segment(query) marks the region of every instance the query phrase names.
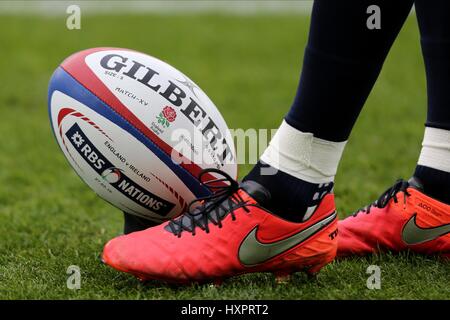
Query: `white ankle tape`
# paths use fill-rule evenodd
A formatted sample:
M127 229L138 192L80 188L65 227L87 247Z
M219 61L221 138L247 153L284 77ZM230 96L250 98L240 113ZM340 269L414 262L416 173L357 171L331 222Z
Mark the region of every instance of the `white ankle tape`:
M267 148L261 157L262 161L278 169L295 177L311 183L325 183L334 181L334 177L345 146L347 142L334 142L321 139L314 137L312 133L304 133L290 126L287 122L283 121Z
M447 172L450 172L450 131L448 130L426 127L424 137L422 144L422 148L418 162L418 164L424 166Z

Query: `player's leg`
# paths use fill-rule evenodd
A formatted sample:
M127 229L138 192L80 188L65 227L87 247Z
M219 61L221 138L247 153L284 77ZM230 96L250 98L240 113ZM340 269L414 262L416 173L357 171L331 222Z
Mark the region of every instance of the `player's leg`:
M262 160L270 164L273 175L263 175L261 169L262 163L258 164L240 185L228 177L229 187L224 187L208 199L202 199L200 207L184 214L175 220L156 227L111 240L105 247L103 254L104 261L118 270L129 272L143 279L160 279L177 282L210 280L250 272L272 272L280 276L307 269L309 273L314 273L334 259L337 247L336 232L337 221L333 195L331 191L334 175L346 141L359 112L377 77L387 53L410 9L412 1L365 1L361 0L339 1L320 0L314 3L308 47L305 54L303 70L297 96L290 111ZM376 3L382 10L382 29L370 30L366 27L367 8Z
M269 209L281 216L292 221L299 221L308 219L324 195L332 191L336 170L346 143L355 122L379 74L388 51L402 26L412 6L413 1L316 1L313 9L308 43L304 55L303 67L296 97L292 106L272 141L258 163L244 180L253 180L263 185L272 194ZM381 11L381 29L369 29L366 24L369 16L366 12L370 5L377 5Z
M443 0L438 0L431 3L422 0L416 2L417 17L421 34L421 43L427 78L428 110L423 145L414 176L420 179L425 193L434 198L450 205L450 76L450 2Z
M423 145L414 175L408 182L399 182L380 197L377 203L365 209L354 217L350 217L339 223L339 255L366 254L380 250L400 251L408 249L424 254L442 254L450 257L450 91L450 2L443 0L430 1L418 0L415 5L421 36L421 43L427 78L428 110Z

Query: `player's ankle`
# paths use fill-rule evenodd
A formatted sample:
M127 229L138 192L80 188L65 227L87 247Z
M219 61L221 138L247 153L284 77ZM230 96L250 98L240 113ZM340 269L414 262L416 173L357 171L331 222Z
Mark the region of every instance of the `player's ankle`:
M415 171L414 176L420 180L423 185L424 192L431 197L450 205L450 131L431 127L426 127L418 164Z
M258 183L265 187L269 192L271 196L270 200L265 203L264 207L279 216L289 221L298 222L307 220L313 213L325 195L332 192L334 185L332 181L318 184L309 182L299 179L260 161L259 161L244 179L244 181L252 180ZM273 173L269 175L260 173L265 171Z
M422 185L424 193L429 196L433 198L446 204L450 205L450 173L424 166L418 165L415 170L414 177L418 179Z
M244 180L252 180L258 182L268 189L272 196L268 209L288 220L295 221L304 221L310 217L323 197L333 189L333 183L339 161L342 155L346 142L335 142L317 138L311 133L299 131L284 120L258 163Z

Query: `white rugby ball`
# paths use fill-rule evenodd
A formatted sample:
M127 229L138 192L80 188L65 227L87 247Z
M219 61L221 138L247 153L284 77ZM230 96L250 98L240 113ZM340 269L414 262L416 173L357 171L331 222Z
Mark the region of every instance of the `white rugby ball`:
M198 181L199 172L206 168L218 168L236 179L237 169L233 140L224 119L214 104L200 88L184 74L168 64L151 56L128 49L110 48L94 48L76 53L68 58L56 69L49 83L48 107L51 125L58 144L71 165L82 179L101 197L123 211L157 222L162 222L181 214L192 199L212 193L209 189ZM207 178L214 179L214 173L209 173Z

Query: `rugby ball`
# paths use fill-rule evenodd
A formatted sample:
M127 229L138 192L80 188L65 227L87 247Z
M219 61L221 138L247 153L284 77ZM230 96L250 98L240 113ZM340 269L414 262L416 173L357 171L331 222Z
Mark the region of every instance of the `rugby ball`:
M94 48L76 53L68 58L56 69L49 83L48 108L51 125L58 144L70 164L83 181L101 197L123 211L157 222L162 222L181 214L193 199L211 194L211 190L199 181L199 173L205 168L218 168L236 179L237 169L233 139L221 114L205 93L187 76L165 62L146 54L127 49L113 48ZM207 180L219 177L215 173L208 173Z

